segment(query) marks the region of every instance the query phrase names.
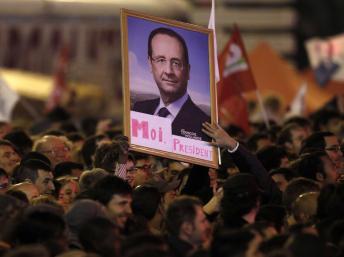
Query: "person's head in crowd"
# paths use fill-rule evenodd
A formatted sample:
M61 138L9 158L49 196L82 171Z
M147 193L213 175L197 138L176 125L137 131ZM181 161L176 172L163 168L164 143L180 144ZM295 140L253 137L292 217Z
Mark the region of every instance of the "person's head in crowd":
M51 163L53 168L59 163L67 161L71 161L71 145L67 138L59 136L44 136L36 141L35 141L34 145L33 150L41 153L47 156L49 159Z
M243 129L238 126L232 124L232 125L227 126L225 129L226 132L234 138L239 141L245 141L245 133Z
M344 227L344 219L338 219L331 225L330 229L329 238L329 242L335 246L339 248L340 246L344 251L343 247L344 239L344 233L343 235Z
M4 169L0 168L0 194L5 193L7 191L10 184L9 177L7 173Z
M13 176L14 181L17 183L28 181L32 182L37 188L40 194L52 194L55 188L53 182L53 174L51 168L46 163L36 159L31 159L21 162Z
M259 240L259 237L252 232L248 230L231 230L221 229L215 233L212 242L210 250L210 256L213 257L225 257L223 256L229 257L248 256L246 254L253 242Z
M189 246L189 250L193 250L199 247L210 239L210 225L203 211L202 204L197 198L188 196L181 196L171 203L166 212L166 228L168 235L178 241L186 242ZM183 253L183 257L187 255L187 253Z
M110 143L111 141L107 136L103 135L95 135L97 136L92 136L86 139L81 149L81 152L82 158L87 168L91 169L93 166L94 158L97 147L98 147L103 144Z
M292 205L297 198L301 195L305 193L312 192L318 192L320 191L320 187L318 183L317 183L313 180L301 177L299 177L291 180L288 184L285 191L283 193L283 205L285 206L290 219L293 224L291 214Z
M268 239L261 242L258 248L258 254L268 257L292 257L288 252L284 252L284 246L288 239L288 235L286 234L280 234Z
M303 257L307 256L318 257L325 257L326 255L326 251L325 242L324 242L317 236L312 234L306 233L299 233L291 236L286 243L285 247L290 251L291 251L293 257Z
M0 121L0 139L3 139L4 136L10 132L12 128L10 123L5 121Z
M59 254L67 250L66 225L61 215L54 212L53 209L41 208L40 209L38 205L37 208L31 210L27 209L26 213L19 219L13 228L9 235L9 242L14 246L34 244L41 244L47 248L52 256Z
M81 127L82 133L88 137L95 135L97 123L98 123L98 118L88 116L90 117L86 117L81 120Z
M340 168L343 162L343 153L338 139L333 133L329 132L315 132L307 138L304 141L302 145L301 153L305 153L314 151L319 150L325 151L338 168Z
M95 253L103 257L114 257L119 256L120 246L120 237L118 227L113 222L106 218L98 217L89 220L81 226L78 232L78 236L81 244L84 250L89 253Z
M108 144L103 144L96 149L95 155L94 162L93 166L96 168L100 168L106 170L109 174L114 174L118 168L120 155L122 154L121 149L117 143L113 142Z
M15 145L18 150L21 154L22 155L24 155L32 150L33 142L26 131L19 129L16 130L13 130L4 136L3 139L10 141L13 145Z
M339 137L343 136L344 127L344 123L343 118L342 118L340 113L336 111L330 110L320 110L312 115L314 128L315 131L328 131L334 134Z
M168 181L162 178L155 178L151 180L150 180L143 184L145 186L153 187L157 189L161 195L161 199L162 209L163 211L167 210L168 206L174 201L177 196L177 190L181 182L181 180L177 178L179 177L174 177L174 178Z
M43 154L36 151L32 151L23 156L21 162L23 162L27 160L36 159L41 161L45 163L49 166L51 167L51 163L48 157Z
M313 223L316 221L317 207L317 202L319 194L319 192L310 192L299 195L297 199L293 202L291 210L294 220L298 223Z
M240 228L246 224L250 224L254 222L257 213L259 209L260 201L260 191L258 185L254 176L250 174L243 173L239 173L230 177L228 177L223 186L224 194L221 203L221 216L223 220L224 226L230 228Z
M313 130L312 129L312 125L311 121L307 118L300 116L293 116L284 121L283 126L287 126L289 124L296 124L303 128L305 130L307 137L312 134Z
M323 151L317 151L311 153L303 154L298 160L294 162L292 166L298 175L307 178L311 179L318 182L320 186L331 183L336 183L339 178L339 174L338 170L327 154Z
M68 140L72 143L72 147L71 152L72 150L72 159L77 162L84 162L82 161L81 150L83 145L85 141L85 140L84 136L77 132L71 132L73 133L68 133L66 136Z
M148 155L136 153L134 156L136 162L134 167L132 169L128 170L127 176L127 180L131 187L135 188L136 186L141 185L148 181L148 180L152 178L152 165Z
M218 174L218 178L222 179L226 179L229 176L231 176L240 172L239 168L236 166L232 158L228 153L227 151L222 151L221 156L221 163L220 168Z
M12 185L9 189L10 190L15 190L23 192L26 196L29 202L38 197L40 194L36 186L32 183L28 181L25 181L20 183Z
M10 189L6 192L6 195L10 195L27 204L29 204L29 201L25 193L21 191Z
M53 172L54 173L54 177L57 178L64 176L71 176L79 178L81 175L83 171L83 165L80 163L73 162L67 161L69 162L62 162L56 165Z
M288 182L296 176L293 170L289 168L278 168L276 169L272 169L269 173L269 174L273 180L274 180L281 192L284 192L288 184Z
M282 233L285 232L285 228L286 210L283 206L279 205L268 204L260 207L255 220L257 222L265 222L274 227L274 228L278 233Z
M62 130L56 129L53 129L49 130L43 133L43 136L56 136L60 137L65 136L65 134Z
M246 145L250 151L254 153L263 148L268 146L272 145L272 142L268 134L266 133L259 132L251 135L248 139L246 143Z
M132 235L129 236L122 241L121 248L121 256L127 256L136 251L138 248L142 250L142 246L144 248L150 248L159 249L163 251L167 251L168 250L168 246L165 239L161 236L151 234L153 233L142 232L140 233L136 233ZM163 255L159 255L160 257L165 256ZM151 256L149 255L143 255L146 256Z
M300 151L302 142L307 136L307 134L304 128L295 123L291 123L283 127L277 139L277 143L280 145L285 147L290 154L294 155L298 155Z
M108 175L108 174L109 173L104 170L99 168L95 168L91 170L87 170L82 173L79 180L79 185L81 193L83 191L85 191L91 189L99 180Z
M55 193L57 201L64 209L66 211L73 202L76 196L79 192L79 187L78 182L76 177L66 176L62 176L64 177L60 177L55 180Z
M144 186L138 186L133 192L132 208L133 214L136 217L144 223L146 224L141 224L154 233L155 232L159 232L161 228L163 216L162 217L161 200L161 195L158 189L154 187L148 186L142 185Z
M66 121L64 121L59 124L59 129L65 133L66 134L70 133L74 133L78 132L78 129L74 123L70 120Z
M40 257L49 257L51 256L47 248L42 245L38 244L33 244L31 245L25 245L19 246L15 248L10 250L3 255L5 257L27 257L31 256Z
M109 175L99 180L93 187L94 193L94 199L98 201L103 204L106 208L108 213L111 218L121 229L125 229L127 221L132 214L132 210L131 206L132 200L132 189L128 183L119 177Z
M78 234L83 224L87 223L90 220L97 217L106 218L107 214L105 209L103 205L93 200L87 199L80 199L82 200L75 201L64 215L66 223L70 231L69 238L69 245L71 249L81 249L82 247L79 241Z
M10 142L6 140L1 140L0 138L0 168L4 169L8 174L10 176L11 176L16 166L21 160L21 156L20 154L14 145Z
M289 166L289 161L286 150L283 147L279 146L272 145L263 148L259 150L256 154L257 157L267 171L271 171L273 169L281 168L285 168Z
M344 207L343 203L344 199L344 183L339 183L341 184L332 184L328 185L321 189L318 199L317 212L317 217L321 220L328 218L341 219L344 217Z

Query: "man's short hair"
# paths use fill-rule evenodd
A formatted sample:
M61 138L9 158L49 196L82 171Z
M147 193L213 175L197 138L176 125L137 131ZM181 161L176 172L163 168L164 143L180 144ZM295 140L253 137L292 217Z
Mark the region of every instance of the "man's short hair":
M138 186L133 192L132 208L134 215L138 216L143 217L148 221L152 219L154 217L159 206L161 201L161 195L159 191L156 187L146 186Z
M170 234L178 237L180 232L181 227L184 222L188 222L193 224L196 216L196 206L202 206L201 202L198 198L189 196L181 196L174 200L170 205L167 210L166 215L166 224L167 232Z
M92 157L95 153L97 147L97 143L102 140L108 138L104 135L95 135L97 136L92 136L86 139L81 149L81 152L82 158L87 168L92 168L93 163L92 162Z
M189 64L189 60L188 49L185 41L182 36L173 30L168 28L162 27L155 29L152 31L151 32L148 39L148 55L151 59L152 57L152 40L156 35L160 34L167 35L176 39L180 42L184 50L184 58L186 62L187 66Z
M69 175L73 175L72 174L73 169L75 169L83 170L83 165L80 163L69 161L65 161L67 162L62 162L56 165L54 169L54 177L56 178Z
M278 169L273 169L269 172L269 176L277 175L278 174L283 175L286 180L289 181L296 177L296 175L294 171L295 170L293 170L289 168L276 168Z
M315 152L304 154L293 164L293 167L297 174L303 177L311 179L317 181L317 173L319 173L326 177L326 174L324 170L324 165L322 160L321 157L328 157L328 155L323 151L315 151Z
M312 115L313 121L314 131L320 131L324 125L326 127L331 120L334 119L341 119L341 118L340 114L336 111L330 110L320 110Z
M287 153L283 146L270 145L272 146L267 146L261 149L256 153L257 157L267 171L269 171L273 169L279 168L281 164L281 162L283 158L287 158Z
M295 123L289 123L289 124L282 128L281 132L279 134L277 139L277 143L280 145L283 145L288 142L291 143L292 141L292 136L291 131L294 130L302 128L301 126Z
M265 139L269 140L270 138L268 134L267 133L259 132L251 135L248 139L246 145L249 149L250 151L255 152L256 152L258 148L258 144L259 140Z
M94 195L94 199L106 206L110 201L114 195L131 195L132 193L132 189L128 183L122 179L116 176L108 175L97 182L94 186L93 191Z
M101 168L109 172L109 173L113 173L115 172L116 164L119 160L119 158L122 153L121 147L120 147L119 143L112 142L112 143L107 144L103 144L97 148L95 153L94 164L93 166L96 168Z
M302 144L300 152L301 154L314 151L317 150L324 150L326 146L325 137L327 137L336 136L331 132L316 132L312 134L303 141Z
M38 170L42 170L47 172L51 172L51 169L49 165L48 165L44 162L40 160L34 159L30 159L22 162L20 164L16 170L15 171L13 175L14 182L16 183L25 182L23 181L30 180L34 184L38 177Z
M79 182L80 191L84 191L89 189L93 187L99 180L108 175L108 172L100 168L93 168L95 169L85 171L81 174Z

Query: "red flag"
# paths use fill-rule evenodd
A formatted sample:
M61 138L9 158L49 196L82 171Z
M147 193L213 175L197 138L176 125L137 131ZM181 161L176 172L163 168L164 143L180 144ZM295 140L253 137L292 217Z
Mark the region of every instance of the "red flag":
M68 86L66 80L66 74L69 61L69 52L68 47L64 47L60 50L58 58L57 65L54 76L53 87L50 95L46 103L46 111L50 111L51 110L55 107L61 104L64 95L68 90Z
M240 35L239 29L235 26L231 37L219 57L220 80L218 86L218 93L219 115L220 121L222 125L234 124L244 129L247 134L249 131L247 104L245 100L242 96L242 92L247 92L252 90L256 90L256 84L252 73L250 67L244 45Z

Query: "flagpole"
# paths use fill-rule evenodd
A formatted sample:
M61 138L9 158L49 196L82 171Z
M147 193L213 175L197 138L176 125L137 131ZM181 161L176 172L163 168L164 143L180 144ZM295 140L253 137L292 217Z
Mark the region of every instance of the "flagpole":
M256 90L256 94L260 108L260 109L262 113L264 122L268 130L270 130L270 126L268 116L263 104L262 98L259 90L257 88Z

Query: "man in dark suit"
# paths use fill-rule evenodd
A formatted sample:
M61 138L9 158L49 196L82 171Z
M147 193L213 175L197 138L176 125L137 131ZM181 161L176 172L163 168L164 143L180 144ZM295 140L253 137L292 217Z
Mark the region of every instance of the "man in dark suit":
M149 66L160 93L160 97L152 100L141 101L134 104L132 110L135 111L158 116L167 118L172 121L172 134L198 140L207 141L211 141L210 137L202 132L202 122L210 122L210 117L203 112L199 107L194 104L187 92L187 87L190 71L190 67L187 47L184 39L179 34L172 30L167 28L157 28L151 32L148 41L148 60Z

